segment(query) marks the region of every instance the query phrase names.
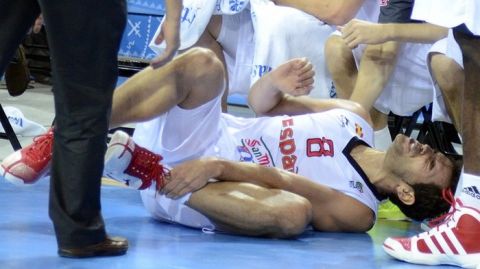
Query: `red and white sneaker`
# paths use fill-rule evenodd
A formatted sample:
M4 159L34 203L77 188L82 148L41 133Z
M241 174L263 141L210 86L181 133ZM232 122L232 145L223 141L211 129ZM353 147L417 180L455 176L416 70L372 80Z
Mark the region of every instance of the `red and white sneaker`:
M441 215L435 218L431 219L427 219L422 221L420 227L422 230L427 232L436 227L440 225L444 222L448 220L449 216L451 216L456 207L452 206L448 212ZM450 188L442 190L443 199L447 201L449 204L453 205L455 201L453 194Z
M423 231L429 231L439 225L443 223L449 214L450 213L446 213L438 217L431 219L427 219L423 221L422 221L420 226Z
M105 159L104 174L105 176L121 182L132 188L142 190L150 187L153 181L155 182L157 191L161 190L166 183L166 178L170 174L169 169L165 168L160 162L162 157L134 143L129 135L121 131L117 131L112 136L106 152Z
M53 134L53 128L50 128L45 134L35 137L32 144L26 147L16 151L5 158L0 165L0 175L8 181L16 185L32 184L36 182L48 173L50 170L52 156Z
M443 222L429 231L409 238L387 238L383 245L383 249L390 255L397 259L411 263L431 265L449 264L469 268L475 268L480 262L480 211L472 207L464 206L459 198L454 201L452 196L452 208Z

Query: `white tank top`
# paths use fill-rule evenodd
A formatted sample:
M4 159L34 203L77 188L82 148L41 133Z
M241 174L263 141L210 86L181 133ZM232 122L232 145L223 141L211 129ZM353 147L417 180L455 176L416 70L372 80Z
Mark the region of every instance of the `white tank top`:
M223 114L221 120L222 135L215 148L217 155L227 159L246 162L252 162L265 166L281 168L309 178L313 181L339 191L354 198L372 209L376 215L378 203L386 197L379 195L364 173L350 155L351 149L357 144L373 145L373 130L365 120L352 112L340 109L335 109L326 112L296 116L285 116L254 118L246 119Z
M228 73L229 85L229 95L236 93L247 96L250 89L250 75L252 71L253 59L253 53L255 45L254 40L254 31L249 8L245 8L242 12L232 15L222 15L222 26L217 40L221 45L222 47Z

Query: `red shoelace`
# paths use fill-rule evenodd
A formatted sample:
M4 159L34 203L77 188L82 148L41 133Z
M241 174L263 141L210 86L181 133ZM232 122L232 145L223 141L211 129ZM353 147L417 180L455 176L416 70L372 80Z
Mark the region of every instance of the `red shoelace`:
M52 156L53 135L54 136L53 130L49 130L47 133L34 137L33 142L34 143L30 146L25 148L24 154L31 159L38 161L43 161L51 158Z
M453 194L450 188L447 188L442 190L442 195L444 200L448 202L451 206L450 210L446 213L440 216L429 221L428 223L432 228L436 228L438 232L439 230L439 226L445 223L448 227L450 220L454 220L453 217L456 211L461 210L457 208L457 203L458 205L459 203L461 207L461 202L456 200L455 199Z
M152 153L152 152L142 147L136 145L132 154L132 159L130 163L125 172L130 175L142 179L142 185L138 189L142 190L147 188L151 186L153 180L156 184L156 190L159 191L163 188L166 183L166 178L170 176L170 170L162 165L160 162L163 159L160 155Z

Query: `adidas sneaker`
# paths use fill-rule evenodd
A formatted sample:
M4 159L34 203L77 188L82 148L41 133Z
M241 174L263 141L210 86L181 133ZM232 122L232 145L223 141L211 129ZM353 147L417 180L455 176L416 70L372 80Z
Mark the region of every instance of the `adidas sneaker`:
M458 197L452 204L452 208L449 213L445 216L445 220L439 225L431 229L431 230L409 238L387 238L383 244L383 248L388 254L397 259L411 263L431 265L449 264L469 268L475 268L480 262L480 211L472 207L464 206Z
M0 175L8 181L16 185L33 184L48 173L50 169L52 155L53 135L54 135L52 127L45 134L35 137L32 144L22 149L16 151L5 158L0 165Z
M108 177L121 182L132 188L142 190L150 187L154 181L158 191L166 184L165 180L169 175L169 170L160 163L163 157L135 144L129 135L121 131L116 131L113 135L108 146L105 157L104 175Z

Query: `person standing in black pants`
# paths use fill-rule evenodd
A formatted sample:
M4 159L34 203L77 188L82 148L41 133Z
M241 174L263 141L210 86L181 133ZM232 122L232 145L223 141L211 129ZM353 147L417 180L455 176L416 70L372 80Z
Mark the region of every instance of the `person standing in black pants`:
M117 78L117 53L126 22L126 7L125 0L37 0L1 0L0 8L0 74L4 71L14 52L41 11L44 17L51 53L54 79L53 88L56 117L54 136L50 192L49 214L53 222L57 239L59 256L80 257L122 255L128 250L127 239L110 237L106 233L100 203L100 189L103 164L113 91Z

